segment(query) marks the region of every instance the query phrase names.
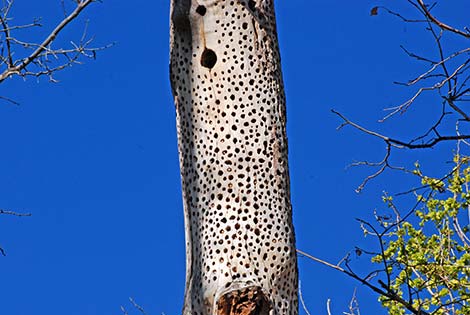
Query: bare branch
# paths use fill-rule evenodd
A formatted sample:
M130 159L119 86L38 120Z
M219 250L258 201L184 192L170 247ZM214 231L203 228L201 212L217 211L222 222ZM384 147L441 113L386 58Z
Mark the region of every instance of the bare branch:
M6 17L2 17L0 14L0 23L2 24L4 35L5 33L5 40L7 48L7 57L8 67L12 67L13 66L13 62L11 49L10 36L10 29L7 24Z
M455 70L452 74L436 75L437 76L443 76L444 79L434 84L435 85L420 88L411 98L407 100L403 103L397 106L384 109L390 111L392 111L379 121L382 122L393 116L398 113L404 113L416 100L423 92L427 91L438 90L451 80L456 78L461 72L469 63L470 59L468 59L455 69ZM424 79L429 78L431 73L439 66L445 67L445 63L451 59L462 54L470 52L470 48L467 48L457 52L435 64L427 71L416 78L412 80L404 85L411 86ZM465 119L470 121L470 117L458 108L457 112L462 115ZM452 92L452 87L449 87L449 92ZM455 106L453 103L453 107L455 111Z
M19 103L7 97L1 96L0 95L0 99L4 100L11 103L15 105L20 105Z
M375 7L371 10L371 12L375 13L370 15L377 15L378 9L380 9L384 10L389 14L390 14L399 18L404 22L411 23L419 23L426 22L426 20L420 19L412 19L404 17L403 15L386 7L382 6L379 6Z
M0 210L0 214L4 214L8 215L19 216L19 217L30 216L33 214L29 213L21 213L14 211L4 210Z
M381 139L387 143L394 147L400 148L417 149L430 148L434 147L438 143L444 141L455 140L470 139L470 135L443 136L439 136L435 137L426 143L418 144L414 144L410 142L406 142L386 136L374 131L369 130L353 122L348 119L343 115L336 111L332 109L331 111L343 119L343 123L340 128L345 125L350 125L359 130L365 133L376 137Z
M304 310L307 315L311 315L308 309L305 304L304 298L303 298L301 286L301 281L299 281L299 299Z
M390 156L391 146L390 144L387 144L386 154L382 161L381 161L377 163L371 163L366 161L358 162L357 162L353 165L357 166L361 165L374 166L380 166L380 168L374 173L366 177L361 184L357 187L355 191L359 193L363 190L366 184L371 180L375 178L381 174L385 171L387 167L390 167L389 163L388 165L388 160Z
M441 28L457 34L465 37L466 38L470 38L470 32L457 29L444 23L440 21L431 14L429 9L427 5L421 0L417 0L418 3L421 8L425 14L427 18L429 18L433 23L437 25Z
M345 117L345 116L333 109L330 111L342 118L344 122L336 129L338 130L345 126L346 125L350 125L359 130L367 134L380 138L386 142L390 141L390 138L374 131L369 130L351 121Z
M2 214L15 216L22 217L27 216L31 216L31 213L22 213L14 211L5 210L1 210L0 208L0 215ZM5 250L1 247L0 248L0 253L2 256L6 256L6 254Z
M120 306L121 312L122 310L123 315L129 315L126 309L122 306Z
M61 21L54 29L46 38L29 56L25 58L18 64L14 63L11 58L11 52L8 53L9 57L8 68L4 72L0 74L0 83L12 75L18 74L39 57L55 39L62 30L66 26L71 22L89 5L96 0L81 0L77 1L77 5L74 11ZM11 38L8 33L7 38L7 45L9 45ZM3 24L4 32L8 32L8 28Z
M143 308L143 307L136 303L132 297L129 298L129 299L133 306L138 310L144 315L148 315L147 314Z
M328 299L327 302L327 313L328 315L332 315L331 313L331 309L330 307L331 303L331 299Z
M0 30L0 32L10 31L14 30L30 28L35 27L40 27L43 25L39 22L40 20L41 19L36 19L31 23L23 25L9 26L5 29Z
M87 23L79 43L71 42L73 48L69 49L55 49L51 48L52 44L62 30L80 15L81 12L93 2L100 0L76 0L75 9L60 22L45 38L41 43L30 43L22 41L15 37L12 32L41 26L40 19L34 19L30 24L14 25L9 25L12 19L9 15L14 2L13 0L3 0L0 10L0 65L2 69L0 72L0 83L12 76L17 75L24 77L29 76L39 77L43 75L49 76L50 81L56 81L52 76L53 73L80 62L78 59L81 55L90 58L95 58L97 51L110 47L111 45L95 48L89 47L94 38L87 39ZM0 214L22 217L32 215L29 213L23 213L6 210L0 210ZM15 49L21 48L28 50L27 57L15 59ZM5 96L0 96L0 99L19 106L19 103ZM5 256L5 251L0 246L0 254Z
M384 296L401 304L413 314L418 315L430 315L429 313L421 309L417 309L410 303L399 296L388 287L386 285L382 285L383 283L382 281L378 280L382 287L381 288L371 283L350 270L347 270L337 265L334 265L328 262L318 258L298 249L297 248L297 253L312 260L339 271L345 274L358 281L372 290L378 294Z
M420 61L423 61L428 62L434 65L435 64L438 62L429 59L425 57L417 55L416 54L411 52L402 45L400 45L400 47L408 56L416 59Z
M365 178L361 184L356 188L356 192L361 192L369 181L380 175L387 169L402 171L408 173L413 173L413 172L403 167L394 166L390 164L391 148L404 149L421 149L432 148L437 144L444 141L450 141L470 139L470 134L462 134L442 136L437 131L437 126L441 123L443 116L447 113L443 112L443 113L435 125L423 135L411 140L407 142L386 136L377 132L368 129L350 120L340 113L333 109L331 111L340 117L343 121L341 125L336 129L339 129L346 125L350 125L364 133L380 139L384 141L386 145L386 154L380 162L374 162L362 161L351 164L351 166L367 166L378 167L378 170ZM420 143L414 143L418 140L420 140L429 135L431 131L434 131L435 136L426 142Z
M357 288L355 288L350 302L349 305L349 313L344 312L345 315L360 315L360 309L356 294L357 292Z

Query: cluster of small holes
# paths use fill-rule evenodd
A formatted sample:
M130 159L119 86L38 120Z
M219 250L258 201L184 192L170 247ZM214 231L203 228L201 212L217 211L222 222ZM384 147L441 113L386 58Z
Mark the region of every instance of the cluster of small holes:
M186 214L190 221L193 280L193 289L198 290L224 283L227 288L234 282L250 279L270 290L276 288L274 305L277 314L297 314L297 274L290 204L285 127L285 102L279 67L280 63L275 30L273 6L272 1L263 1L263 6L257 7L255 0L216 1L212 7L199 6L194 10L202 22L191 26L204 29L206 22L201 19L215 18L213 29L205 33L206 38L214 35L216 39L209 42L218 44L209 47L205 47L205 41L195 41L189 33L174 33L171 61L171 81L176 98L179 148ZM206 303L199 298L193 301L195 313Z

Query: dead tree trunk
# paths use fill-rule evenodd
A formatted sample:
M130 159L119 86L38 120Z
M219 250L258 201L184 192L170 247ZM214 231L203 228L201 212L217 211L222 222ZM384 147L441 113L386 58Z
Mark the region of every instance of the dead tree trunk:
M294 315L298 314L297 291L297 268L294 231L292 224L287 153L285 100L278 47L273 0L172 0L171 13L171 80L177 114L177 123L185 218L187 264L184 315Z

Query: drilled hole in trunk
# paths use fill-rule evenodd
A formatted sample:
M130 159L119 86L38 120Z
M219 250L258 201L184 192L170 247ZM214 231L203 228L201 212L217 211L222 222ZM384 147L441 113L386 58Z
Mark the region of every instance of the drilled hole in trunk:
M196 12L202 16L204 16L206 12L207 11L205 6L204 5L200 5L196 8Z
M215 52L213 50L206 48L202 54L201 59L201 65L204 67L211 69L214 67L217 61L217 57Z

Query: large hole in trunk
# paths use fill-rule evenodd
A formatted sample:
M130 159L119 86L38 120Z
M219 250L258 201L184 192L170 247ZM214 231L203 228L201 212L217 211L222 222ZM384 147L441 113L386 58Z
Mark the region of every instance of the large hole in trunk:
M231 291L221 296L217 302L217 311L216 315L268 315L271 308L271 305L269 300L262 291L260 287L254 286L256 287L250 287L239 290Z
M214 67L217 61L217 57L215 52L213 50L206 48L205 49L202 54L201 59L201 65L204 67L211 69Z

